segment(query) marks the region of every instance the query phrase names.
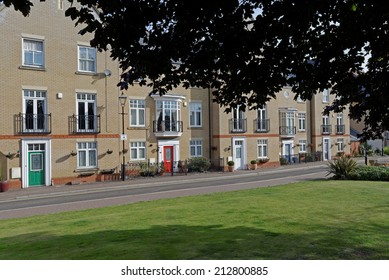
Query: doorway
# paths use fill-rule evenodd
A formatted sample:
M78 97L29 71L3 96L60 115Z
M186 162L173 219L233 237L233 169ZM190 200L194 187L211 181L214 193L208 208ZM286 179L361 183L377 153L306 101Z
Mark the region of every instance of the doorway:
M233 160L235 164L234 165L234 169L244 169L245 167L246 158L245 143L245 139L243 138L233 138Z
M282 156L290 163L292 163L293 149L293 141L283 141L282 144L283 148L282 149Z
M45 186L49 186L51 182L51 163L50 159L51 151L51 141L43 139L38 140L22 140L22 182L22 187L25 188L30 187Z
M330 138L323 138L323 144L322 142L323 150L323 160L326 161L330 160L331 151Z
M28 147L29 151L28 152L28 174L29 186L41 186L45 184L45 144L29 144Z
M172 172L172 168L174 159L174 151L173 146L164 146L163 149L163 157L165 172Z

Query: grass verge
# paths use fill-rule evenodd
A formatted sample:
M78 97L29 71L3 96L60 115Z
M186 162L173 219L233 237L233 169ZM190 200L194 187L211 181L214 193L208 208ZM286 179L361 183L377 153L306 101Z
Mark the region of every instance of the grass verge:
M128 205L0 221L0 259L188 259L389 259L389 183L380 182L330 181L307 181L301 183L243 191L222 193L138 203Z

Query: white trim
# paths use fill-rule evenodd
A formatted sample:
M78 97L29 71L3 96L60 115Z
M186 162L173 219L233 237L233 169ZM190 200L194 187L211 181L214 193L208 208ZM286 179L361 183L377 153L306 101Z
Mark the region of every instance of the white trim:
M331 160L331 138L327 137L323 137L322 140L322 157L323 161ZM329 158L325 159L325 148L324 141L327 140L328 140L328 157Z
M25 39L41 40L43 41L45 40L45 36L33 34L21 33L22 38Z
M27 139L22 139L21 142L22 156L21 161L22 159L22 188L27 188L29 187L28 164L28 144L45 144L45 186L50 186L51 182L52 171L51 168L51 139L33 139L35 140Z
M238 137L233 137L232 139L231 137L232 142L231 146L232 148L232 159L235 163L237 162L236 153L235 155L235 150L236 144L235 146L235 141L242 141L241 160L240 168L239 169L245 169L245 165L247 161L247 157L246 152L247 147L246 138ZM234 169L238 169L236 164L234 165Z
M287 155L286 150L286 145L290 145L290 151L289 158L290 156L289 161L292 162L293 162L293 158L292 157L294 154L294 140L282 140L282 156L286 156Z
M155 100L175 100L181 102L186 99L186 97L181 95L166 94L161 96L157 94L154 94L150 96Z
M97 90L93 89L88 89L90 90L84 89L75 89L76 95L77 93L84 94L97 94Z
M89 42L77 41L77 45L80 46L87 47L91 47L90 43Z
M174 171L177 167L177 164L180 159L180 141L178 140L158 140L158 149L159 147L158 162L160 163L163 161L164 157L163 151L163 147L168 146L173 146L173 160L175 163Z
M22 85L22 89L23 91L25 90L29 90L44 91L48 91L48 87L38 86L30 86Z

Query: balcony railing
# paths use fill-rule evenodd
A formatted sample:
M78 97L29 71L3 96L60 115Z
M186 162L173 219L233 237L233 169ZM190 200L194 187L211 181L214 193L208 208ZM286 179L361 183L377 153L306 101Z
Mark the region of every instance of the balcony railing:
M270 119L255 119L254 122L254 131L257 132L262 133L266 133L270 131Z
M26 114L20 113L17 115L15 115L15 123L16 133L19 134L50 134L51 132L51 114Z
M331 125L321 125L321 132L323 135L327 135L331 134L332 130Z
M345 134L345 125L337 125L335 126L336 132L336 134Z
M233 133L243 133L247 131L247 119L230 119L229 121L230 131Z
M294 136L296 133L296 127L294 126L280 126L279 128L279 132L281 136Z
M69 124L70 132L76 134L95 134L100 133L100 126L101 124L100 119L100 115L73 115L69 117Z
M183 130L183 122L181 121L153 121L153 129L154 133L158 136L179 136L182 134Z

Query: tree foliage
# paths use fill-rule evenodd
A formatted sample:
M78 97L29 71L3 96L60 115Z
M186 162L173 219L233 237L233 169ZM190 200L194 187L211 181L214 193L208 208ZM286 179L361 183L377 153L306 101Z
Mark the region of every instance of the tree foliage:
M178 85L206 87L213 89L214 100L227 108L239 105L254 109L271 99L283 86L290 85L295 93L303 99L309 99L319 91L328 88L338 97L333 104L326 109L326 113L333 111L338 112L349 105L351 117L357 120L364 120L367 126L364 136L373 137L380 136L381 132L389 128L389 48L389 1L385 0L223 0L208 1L154 0L67 0L74 4L65 14L83 27L82 32L95 34L91 44L101 50L109 48L112 52L112 58L119 60L123 73L120 88L125 89L136 81L151 87L153 92L162 94ZM15 8L27 13L31 3L27 0L3 0L6 5L14 4Z

